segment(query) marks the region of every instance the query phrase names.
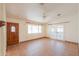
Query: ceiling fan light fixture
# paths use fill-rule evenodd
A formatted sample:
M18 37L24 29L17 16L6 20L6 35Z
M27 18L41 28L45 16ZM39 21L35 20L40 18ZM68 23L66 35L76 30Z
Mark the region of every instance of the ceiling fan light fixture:
M63 14L58 13L57 16L61 16Z
M45 3L40 3L41 6L45 5L43 4Z

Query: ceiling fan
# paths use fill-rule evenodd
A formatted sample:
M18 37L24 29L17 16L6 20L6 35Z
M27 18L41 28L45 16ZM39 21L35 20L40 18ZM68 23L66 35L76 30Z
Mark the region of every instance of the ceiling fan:
M44 6L46 5L44 3L40 3L41 8L42 6L43 12L43 16L42 16L44 20L46 17L46 13L44 9L46 8Z

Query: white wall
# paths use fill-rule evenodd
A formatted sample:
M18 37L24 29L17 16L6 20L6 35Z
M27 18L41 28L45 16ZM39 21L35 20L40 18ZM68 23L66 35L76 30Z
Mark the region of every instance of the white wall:
M78 9L77 13L78 11L77 18L77 25L78 29L77 27L78 31L78 44L79 42L79 7L78 5Z
M73 17L75 18L71 19L71 21L69 23L65 24L64 23L65 29L65 37L64 37L66 41L74 42L78 43L78 38L77 33L78 35L77 26L77 18Z
M1 49L2 51L1 46L1 42L2 38L1 31L2 33L2 28L0 26L0 55L2 55ZM0 15L2 15L2 5L0 3ZM1 16L0 19L1 21Z
M45 29L43 24L43 30L42 28L43 32L44 33L38 34L29 34L27 33L28 29L27 31L27 25L26 21L25 21L21 19L22 20L19 19L7 18L7 22L10 22L19 23L19 40L20 42L24 41L31 40L36 38L45 37Z
M6 26L2 26L4 27L0 27L0 56L3 55L5 55L6 47ZM6 15L5 10L5 5L4 4L0 4L0 20L2 21L6 21L6 16L5 13Z

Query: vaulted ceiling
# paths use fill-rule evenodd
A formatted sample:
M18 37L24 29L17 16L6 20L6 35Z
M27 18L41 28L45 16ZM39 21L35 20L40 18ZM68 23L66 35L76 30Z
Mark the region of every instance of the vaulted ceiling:
M66 20L73 17L75 15L77 15L78 11L79 4L74 4L76 3L72 4L74 3L64 3L66 4L62 3L64 4L60 3L46 3L42 4L38 3L12 3L14 4L10 3L12 4L6 4L7 14L9 17L18 17L22 19L28 19L34 21L45 23L53 21L59 20L63 19L61 20Z

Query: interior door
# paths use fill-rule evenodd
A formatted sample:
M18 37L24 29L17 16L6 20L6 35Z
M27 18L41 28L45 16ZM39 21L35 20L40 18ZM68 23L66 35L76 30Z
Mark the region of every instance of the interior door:
M13 45L19 43L19 24L17 23L13 23L7 22L7 45Z

